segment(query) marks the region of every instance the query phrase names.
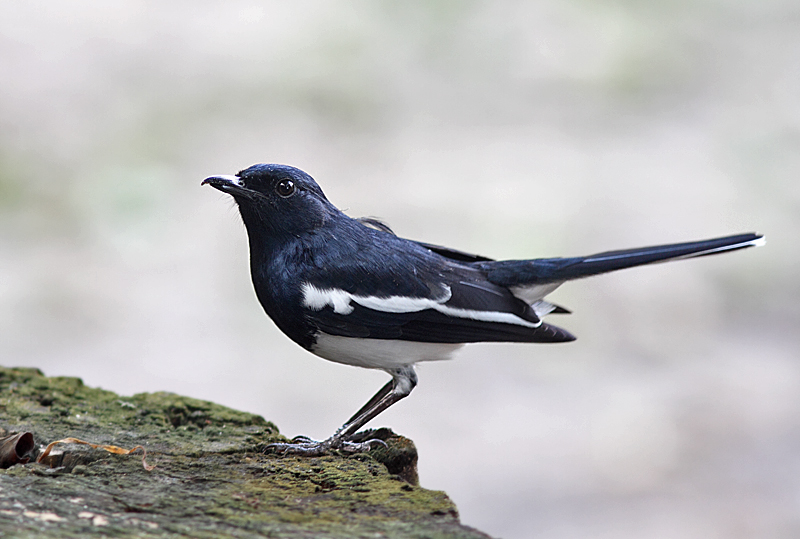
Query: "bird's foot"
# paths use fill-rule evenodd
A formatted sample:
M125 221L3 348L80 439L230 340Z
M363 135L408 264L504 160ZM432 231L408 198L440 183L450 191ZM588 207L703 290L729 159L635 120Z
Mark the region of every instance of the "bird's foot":
M386 447L387 445L383 440L377 439L370 439L363 442L352 442L345 439L337 434L323 441L316 441L304 436L297 436L287 443L273 443L266 446L263 451L273 450L278 453L285 454L295 454L305 456L318 456L323 455L333 450L340 450L349 453L356 453L365 452L377 446L381 446Z

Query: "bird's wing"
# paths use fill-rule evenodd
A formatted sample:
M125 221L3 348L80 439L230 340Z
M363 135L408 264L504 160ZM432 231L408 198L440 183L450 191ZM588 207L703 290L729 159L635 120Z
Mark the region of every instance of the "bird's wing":
M419 245L448 259L461 262L492 262L494 259L480 255L469 253L451 248L423 242L414 241Z
M406 256L398 263L388 256L379 267L371 267L357 273L360 278L350 286L344 285L341 278L315 278L301 284L304 315L307 321L325 333L350 337L448 343L491 341L520 342L556 342L574 340L571 334L543 323L532 307L512 294L507 288L489 282L480 270L446 260L435 254L418 249L413 257ZM328 283L337 283L345 288L333 286Z
M495 260L491 258L438 245L414 240L410 240L414 243L445 258L456 261L463 262L489 262ZM355 220L366 226L392 235L396 235L389 225L385 222L375 217L360 217Z

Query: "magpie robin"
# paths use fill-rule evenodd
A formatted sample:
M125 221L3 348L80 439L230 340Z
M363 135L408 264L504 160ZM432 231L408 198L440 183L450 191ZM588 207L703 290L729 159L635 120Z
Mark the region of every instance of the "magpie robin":
M351 219L329 202L316 182L306 173L294 167L272 164L257 164L234 175L210 176L202 182L234 197L249 236L251 274L255 292L265 311L286 335L308 351L334 362L387 371L393 378L327 440L319 442L303 437L270 446L284 452L318 456L333 448L352 452L368 450L382 441L351 442L351 437L365 424L411 392L418 380L413 367L416 362L447 359L466 342L564 342L576 339L569 332L541 321L546 314L570 312L543 299L563 282L620 269L657 262L708 255L764 244L763 235L750 233L694 242L606 252L584 257L497 261L448 248L396 237L386 225L373 219Z

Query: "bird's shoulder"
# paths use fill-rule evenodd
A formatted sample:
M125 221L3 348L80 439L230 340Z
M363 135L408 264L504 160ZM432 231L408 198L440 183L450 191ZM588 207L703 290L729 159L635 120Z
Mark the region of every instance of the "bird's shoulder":
M300 271L306 282L320 288L338 288L355 295L384 297L393 296L427 297L440 295L442 285L459 273L470 270L462 265L453 263L417 243L384 231L369 228L352 219L347 225L321 231L307 241L306 256L301 258Z

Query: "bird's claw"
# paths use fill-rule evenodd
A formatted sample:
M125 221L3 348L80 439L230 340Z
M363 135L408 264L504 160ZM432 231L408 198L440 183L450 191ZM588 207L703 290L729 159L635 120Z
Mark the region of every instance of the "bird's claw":
M306 456L318 456L323 455L333 450L340 450L349 453L357 453L366 452L374 447L379 446L388 447L385 441L378 439L372 439L361 442L351 442L335 436L323 441L315 441L305 436L297 436L288 443L273 443L266 446L263 451L273 450L284 455L291 454Z
M339 449L351 453L365 452L371 450L373 447L378 446L388 447L385 441L378 439L371 439L363 442L343 442L343 445L337 449Z

